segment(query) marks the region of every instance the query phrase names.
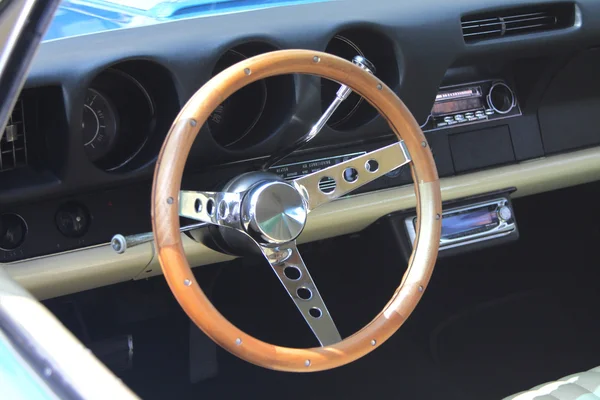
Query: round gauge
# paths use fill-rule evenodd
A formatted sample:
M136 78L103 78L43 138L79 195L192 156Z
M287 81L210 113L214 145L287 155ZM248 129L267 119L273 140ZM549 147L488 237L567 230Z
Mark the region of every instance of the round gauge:
M84 105L82 121L82 129L84 145L86 151L91 161L96 161L102 158L108 154L114 145L117 133L117 116L109 100L96 90L92 89L88 89Z
M248 85L240 89L229 97L215 109L208 119L208 126L216 142L225 147L234 148L239 144L244 148L244 141L257 124L264 111L267 100L267 87L264 80L259 80ZM215 67L213 76L230 66L248 58L243 54L233 49L226 52L218 62Z

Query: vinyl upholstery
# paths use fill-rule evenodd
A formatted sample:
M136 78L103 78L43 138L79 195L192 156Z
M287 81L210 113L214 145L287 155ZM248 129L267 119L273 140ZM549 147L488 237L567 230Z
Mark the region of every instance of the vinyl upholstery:
M519 393L504 400L600 400L600 366L588 371L567 376L556 381L543 384L535 387L528 391Z

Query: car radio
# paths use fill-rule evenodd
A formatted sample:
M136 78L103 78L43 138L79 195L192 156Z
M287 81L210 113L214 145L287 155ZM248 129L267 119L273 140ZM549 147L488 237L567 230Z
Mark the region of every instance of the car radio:
M505 237L512 234L517 234L516 222L511 204L508 198L502 197L454 208L446 209L442 214L442 228L439 251ZM411 245L413 244L416 236L416 228L417 218L414 214L405 218L404 222Z
M514 90L504 80L488 80L483 81L443 87L440 88L427 121L420 127L425 131L430 131L483 122L522 115Z

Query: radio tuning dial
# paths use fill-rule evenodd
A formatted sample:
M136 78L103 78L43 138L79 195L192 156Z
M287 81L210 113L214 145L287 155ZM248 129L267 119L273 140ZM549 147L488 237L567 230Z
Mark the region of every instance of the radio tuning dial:
M516 105L516 98L514 93L508 85L502 82L495 82L491 87L488 93L487 97L487 101L490 108L494 111L500 114L508 114Z
M498 210L497 212L499 219L503 221L507 221L511 219L512 217L512 213L511 209L507 206L501 206Z

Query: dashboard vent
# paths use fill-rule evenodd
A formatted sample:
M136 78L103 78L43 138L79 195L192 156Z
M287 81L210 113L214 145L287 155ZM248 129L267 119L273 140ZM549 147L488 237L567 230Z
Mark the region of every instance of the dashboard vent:
M0 172L27 166L27 148L25 124L23 100L19 98L12 112L4 133L0 141Z
M501 37L542 32L567 28L573 26L575 21L575 6L571 3L561 3L551 5L521 8L501 11L469 15L462 18L461 21L463 36L466 43L473 43L484 40L496 39Z

